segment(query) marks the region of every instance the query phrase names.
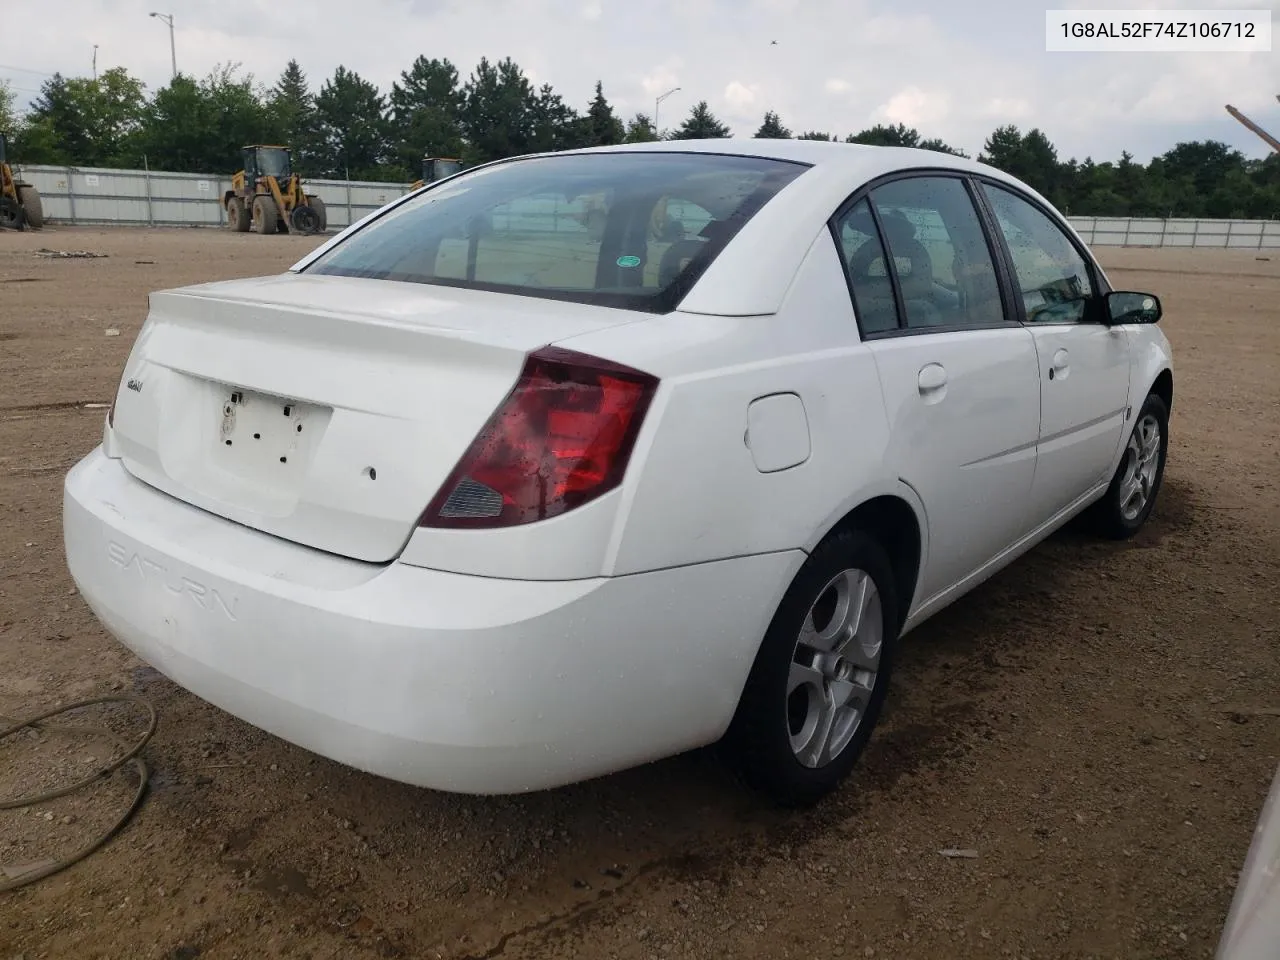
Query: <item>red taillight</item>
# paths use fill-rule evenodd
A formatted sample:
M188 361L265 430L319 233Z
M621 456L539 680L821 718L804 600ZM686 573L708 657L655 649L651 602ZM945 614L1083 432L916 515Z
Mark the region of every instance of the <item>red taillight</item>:
M598 497L620 484L645 413L659 381L652 375L605 360L559 348L546 348L529 356L516 386L484 427L424 513L421 526L457 528L491 528L513 526L554 517Z

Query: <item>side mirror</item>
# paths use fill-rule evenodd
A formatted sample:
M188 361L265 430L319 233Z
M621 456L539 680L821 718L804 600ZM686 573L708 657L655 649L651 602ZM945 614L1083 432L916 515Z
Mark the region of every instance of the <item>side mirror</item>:
M1107 321L1109 325L1157 323L1162 315L1162 307L1158 297L1148 293L1115 291L1106 295L1106 309Z

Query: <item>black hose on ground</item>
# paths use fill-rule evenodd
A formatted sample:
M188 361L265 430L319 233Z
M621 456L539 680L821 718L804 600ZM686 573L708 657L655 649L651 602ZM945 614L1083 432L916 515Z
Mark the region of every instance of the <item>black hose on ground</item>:
M48 877L80 861L101 847L125 825L141 804L149 778L148 769L139 756L157 729L157 717L154 707L141 697L115 695L79 700L18 721L0 717L0 721L11 724L0 729L0 741L28 728L72 732L82 735L96 728L47 725L44 720L90 706L107 703L126 703L141 707L148 716L147 727L141 738L122 754L75 783L46 792L13 798L0 798L0 810L9 810L32 806L65 796L91 784L128 764L132 765L137 775L138 783L134 796L123 814L96 838L73 853L10 879L0 880L0 892L8 892ZM122 747L126 744L110 730L97 728L107 738Z

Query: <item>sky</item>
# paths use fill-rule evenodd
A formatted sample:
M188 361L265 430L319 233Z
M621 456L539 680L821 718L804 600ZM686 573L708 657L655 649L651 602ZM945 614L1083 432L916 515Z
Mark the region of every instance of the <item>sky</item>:
M660 125L673 126L704 98L736 135L752 135L766 110L775 110L793 131L820 130L843 136L876 123L904 123L976 155L992 130L1003 123L1044 130L1063 158L1115 160L1125 148L1142 162L1184 140L1213 138L1227 142L1251 157L1265 157L1269 148L1227 114L1223 105L1231 103L1280 136L1280 53L1046 53L1044 3L1010 0L647 0L315 0L303 5L271 0L46 0L24 11L21 30L0 30L0 73L27 103L50 73L90 76L95 43L98 71L122 65L153 90L167 83L171 71L168 27L147 14L153 10L174 15L177 64L181 72L200 77L231 61L270 85L291 56L297 58L315 89L342 64L385 91L418 54L451 59L465 78L481 57L514 59L537 83L550 83L571 105L585 110L598 78L620 114L653 113L655 97L679 86L661 105ZM1280 26L1280 0L1109 0L1120 9L1269 9ZM1053 8L1096 8L1103 1L1053 0Z

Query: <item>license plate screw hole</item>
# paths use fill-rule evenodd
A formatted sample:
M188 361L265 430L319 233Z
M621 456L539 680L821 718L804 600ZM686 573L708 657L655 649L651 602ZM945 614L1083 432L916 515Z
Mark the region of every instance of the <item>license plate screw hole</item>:
M229 439L225 440L225 442L226 446L231 446L233 442Z
M260 439L261 437L260 433L254 433L252 437L256 440Z
M296 432L301 432L302 430L302 424L297 424L296 427Z
M279 459L281 463L287 463L287 457L282 455Z
M371 466L365 468L364 473L366 477L370 480L376 480L377 472L375 468Z

